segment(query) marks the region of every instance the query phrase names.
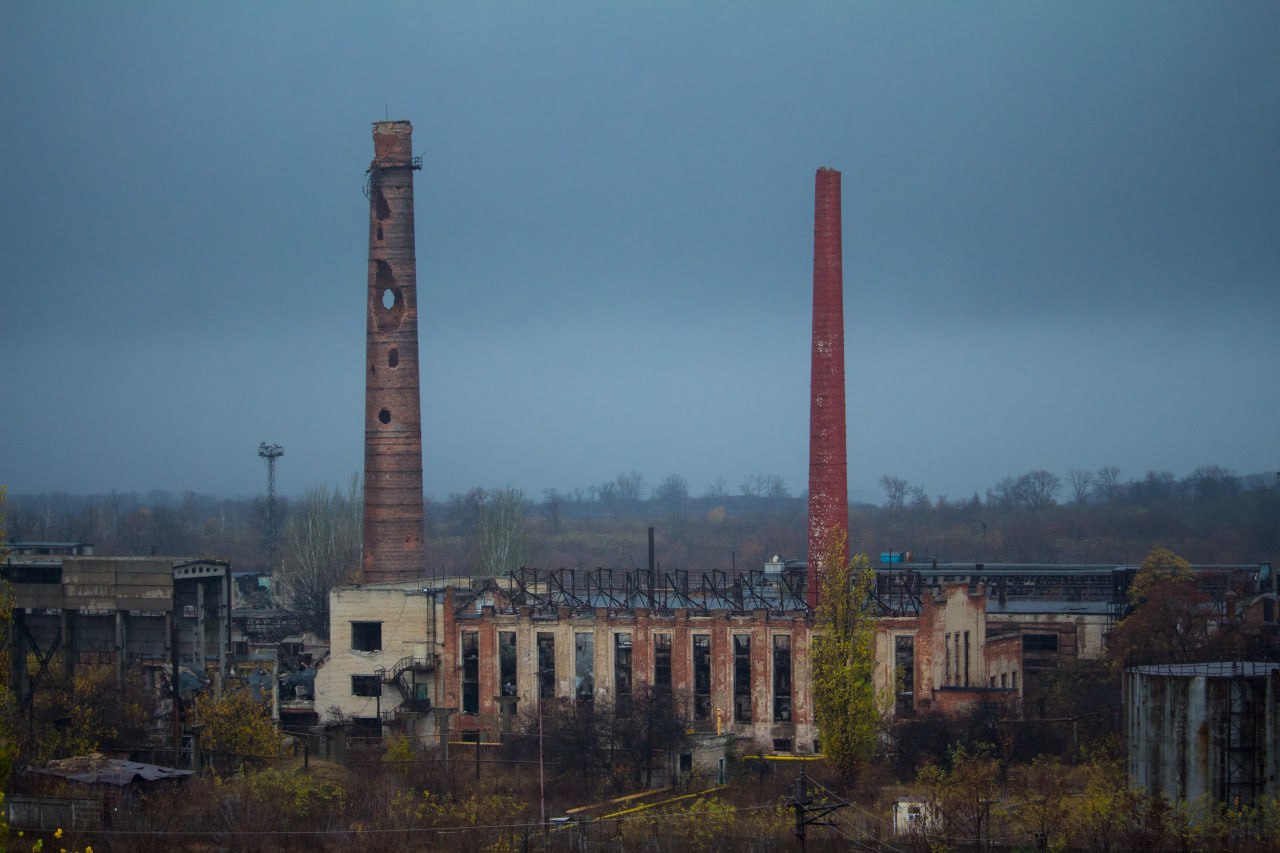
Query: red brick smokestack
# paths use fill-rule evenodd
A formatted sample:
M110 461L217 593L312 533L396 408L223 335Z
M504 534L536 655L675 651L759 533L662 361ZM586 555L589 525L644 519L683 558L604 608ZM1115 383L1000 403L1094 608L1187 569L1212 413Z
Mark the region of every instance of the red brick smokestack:
M848 515L842 265L840 172L822 167L816 174L815 203L809 478L809 520L806 601L811 608L817 606L822 561L834 541L842 535L847 543Z
M363 540L362 581L368 584L421 577L425 570L421 421L420 413L413 185L413 172L421 167L412 154L412 125L407 121L384 121L373 123L375 157L369 169L370 224L369 229Z

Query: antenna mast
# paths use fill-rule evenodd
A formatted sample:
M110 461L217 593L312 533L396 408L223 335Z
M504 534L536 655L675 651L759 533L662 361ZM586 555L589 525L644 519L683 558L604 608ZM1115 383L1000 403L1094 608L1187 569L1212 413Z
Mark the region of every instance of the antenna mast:
M265 534L265 542L267 554L268 567L272 572L276 567L277 536L276 519L276 460L283 455L282 445L261 442L257 455L267 460L268 481L267 522Z

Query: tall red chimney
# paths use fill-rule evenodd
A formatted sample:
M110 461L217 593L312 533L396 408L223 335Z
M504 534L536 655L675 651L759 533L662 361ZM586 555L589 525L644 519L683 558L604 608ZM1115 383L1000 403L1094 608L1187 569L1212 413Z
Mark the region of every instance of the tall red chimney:
M821 167L816 173L815 203L809 478L809 500L808 565L806 583L806 601L811 608L817 607L821 569L831 547L843 537L847 552L848 512L841 228L840 171Z
M370 222L369 227L363 541L362 581L368 584L420 577L425 572L423 479L419 385L413 173L422 166L412 155L412 125L407 121L387 121L373 123L374 158L369 169Z

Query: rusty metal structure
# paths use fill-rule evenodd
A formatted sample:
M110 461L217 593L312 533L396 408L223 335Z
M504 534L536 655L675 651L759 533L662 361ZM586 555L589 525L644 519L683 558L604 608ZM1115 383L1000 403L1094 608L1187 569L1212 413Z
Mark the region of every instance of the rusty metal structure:
M810 608L816 608L823 557L836 541L847 541L848 523L844 343L840 171L822 167L816 172L814 242L808 528L808 575L806 581L806 599Z
M601 610L616 616L642 608L656 614L687 610L690 614L707 615L713 612L746 613L761 611L772 613L808 613L804 597L803 573L799 571L750 570L733 573L720 570L693 572L683 570L627 569L543 569L526 567L510 573L505 598L510 613L529 606L534 613L553 614L562 609L577 615L592 615Z
M413 172L421 168L421 159L412 155L412 127L409 121L380 121L373 124L374 158L368 170L367 192L370 204L368 270L363 541L362 580L367 583L387 582L420 576L425 565L423 491L413 184Z

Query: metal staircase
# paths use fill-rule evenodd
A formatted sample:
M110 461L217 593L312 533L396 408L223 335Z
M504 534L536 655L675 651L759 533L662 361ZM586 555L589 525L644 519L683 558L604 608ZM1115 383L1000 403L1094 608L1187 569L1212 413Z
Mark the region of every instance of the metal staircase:
M414 672L432 672L439 666L439 655L434 652L420 655L409 655L401 658L389 668L380 667L375 670L375 674L383 683L396 685L402 697L402 702L396 710L422 712L430 709L430 700L415 699L412 684L407 676Z

